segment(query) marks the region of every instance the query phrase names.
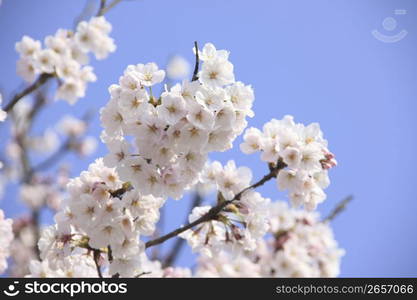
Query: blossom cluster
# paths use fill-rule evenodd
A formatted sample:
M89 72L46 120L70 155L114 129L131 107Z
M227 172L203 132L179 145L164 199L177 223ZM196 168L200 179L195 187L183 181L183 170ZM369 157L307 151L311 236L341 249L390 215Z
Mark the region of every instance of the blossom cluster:
M11 219L5 219L4 213L1 209L0 212L0 274L2 274L7 268L7 259L10 254L10 250L9 248L12 241L13 240L12 221Z
M262 131L253 127L246 130L244 136L244 141L240 146L241 150L246 154L251 154L260 151L262 160L271 164L276 164L279 159L289 167L280 171L277 178L277 185L280 190L288 190L290 199L294 206L304 205L307 209L311 210L315 209L317 205L325 200L326 196L323 190L329 185L329 179L327 170L337 164L333 154L327 148L327 141L323 138L323 134L318 123L313 123L307 126L295 123L292 116L287 115L281 120L273 119L264 125Z
M340 260L345 251L340 249L334 239L332 231L328 224L320 221L317 213L291 208L284 202L278 201L270 204L269 208L271 213L269 231L272 236L260 242L256 250L252 252L242 252L240 256L234 259L227 252L223 252L213 257L201 256L198 260L195 276L200 277L335 277L339 275L340 269Z
M144 196L137 190L130 189L120 181L115 170L104 166L101 158L90 165L88 170L81 173L80 177L71 180L68 185L69 198L66 204L55 217L56 224L47 228L44 232L38 244L43 262L47 261L47 267L53 270L65 270L67 258L77 255L84 256L87 261L91 261L91 251L99 251L107 254L101 257L105 262L103 266L107 264L109 274L131 277L139 273L140 265L139 254L144 251L143 243L138 239L142 235L151 235L155 229L155 224L159 218L159 208L163 203L163 199L148 195Z
M78 24L75 32L64 29L60 29L53 35L46 37L44 41L45 46L43 49L40 41L35 40L28 36L24 36L20 42L16 43L16 51L20 53L20 58L17 63L17 72L26 82L33 83L38 75L49 76L54 76L58 78L59 86L55 96L56 98L65 100L72 104L85 95L87 83L95 81L96 77L91 66L88 65L89 60L88 53L92 51L97 59L103 59L107 57L110 52L114 52L116 48L113 39L109 37L112 27L103 16L91 18L89 22L83 21Z
M51 178L43 177L38 176L33 179L30 183L25 183L20 186L19 197L20 195L20 200L24 203L30 208L34 210L38 210L45 206L47 206L53 210L57 210L60 205L62 200L62 196L61 192L58 188L52 181Z
M238 254L243 251L253 251L268 229L268 216L269 218L268 206L270 200L261 196L261 194L252 190L246 190L238 200L229 204L213 219L186 231L179 236L187 240L192 249L210 257L222 251L226 250L234 254ZM244 167L236 168L234 161L229 161L224 167L216 161L207 165L202 175L202 182L214 185L219 192L219 202L223 201L230 200L237 194L249 186L252 176L250 169ZM189 218L190 223L207 214L212 207L208 206L194 208Z
M229 53L224 50L218 50L211 44L206 44L198 56L203 61L197 80L180 82L169 89L166 86L160 96L154 96L155 84L163 82L166 72L158 69L156 63L129 65L119 80L119 84L109 87L111 99L101 112L101 121L104 128L102 139L107 146L110 152L103 160L108 167L115 167L122 180L130 183L144 194L151 194L157 197L180 199L184 191L196 183L207 159L207 154L212 151L224 151L231 148L233 140L247 127L246 116L254 116L251 108L254 95L251 87L235 81L232 65L228 59Z
M220 277L221 278L230 278L243 277L248 278L257 277L261 277L260 272L260 265L256 263L252 256L247 253L242 253L236 257L232 256L229 252L222 251L215 256L211 257L203 255L197 259L197 266L194 275L195 277L204 278Z
M10 257L11 263L8 269L8 273L9 273L11 277L23 277L28 274L29 270L29 262L37 257L37 231L38 229L35 223L36 223L33 217L34 216L24 215L13 219L13 230L14 238L10 246Z
M340 249L334 238L330 226L325 222L320 221L318 213L289 208L286 202L275 202L271 208L271 228L270 230L274 237L266 242L265 248L259 247L258 254L260 256L261 276L284 277L335 277L339 275L340 269L340 258L344 255L344 250Z
M42 278L92 278L97 277L97 273L94 260L90 255L84 254L71 254L73 255L64 258L58 267L51 267L48 260L39 261L37 260L31 260L29 264L29 274L25 277Z

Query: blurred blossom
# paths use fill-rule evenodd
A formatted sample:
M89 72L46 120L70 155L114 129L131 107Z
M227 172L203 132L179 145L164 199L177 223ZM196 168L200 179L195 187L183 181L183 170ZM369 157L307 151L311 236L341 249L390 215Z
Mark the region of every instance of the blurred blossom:
M7 260L8 255L9 257L10 251L10 243L11 243L13 239L12 224L12 220L10 219L6 219L2 210L0 210L0 274L1 274L6 270L8 265Z
M48 194L48 187L42 184L23 184L20 189L20 197L23 202L24 203L30 207L34 209L38 209L39 208L44 204Z
M58 186L58 188L64 189L66 186L68 182L69 178L69 166L65 165L61 165L63 166L60 166L59 170L58 170L56 182Z
M97 139L91 136L89 136L85 138L77 145L76 149L77 153L81 156L88 156L95 152L96 149L98 144Z
M50 129L46 129L43 135L41 136L32 138L30 145L30 146L33 150L38 152L41 153L46 153L51 152L57 149L59 143L59 139L57 134L54 130Z
M42 178L42 181L38 181L34 183L27 184L23 184L20 189L20 197L23 203L24 203L33 209L38 209L45 205L46 205L53 210L57 210L61 203L62 196L55 183L51 178Z
M189 74L190 70L190 65L187 60L185 60L182 56L176 55L169 60L167 67L167 77L170 79L174 80L178 80L186 78Z
M57 127L60 132L65 135L70 136L79 136L85 133L87 126L85 122L72 116L67 115L62 118Z
M0 174L0 203L1 201L1 200L4 194L6 182L6 178L1 172Z
M13 112L16 117L17 118L19 119L27 117L28 114L32 107L32 106L29 101L27 96L23 98L13 107Z
M61 194L54 192L55 193L51 193L46 199L46 203L49 208L55 211L57 211L60 207L62 200Z
M8 158L15 161L19 159L21 154L21 148L17 143L13 142L12 142L8 144L7 143L6 150L6 154Z
M10 247L11 251L11 257L13 262L9 270L10 275L13 277L22 277L28 274L29 270L28 268L30 260L34 259L36 255L34 251L34 247L37 242L35 236L35 231L33 225L33 220L28 216L24 216L19 218L14 219L13 226L13 231L15 237Z

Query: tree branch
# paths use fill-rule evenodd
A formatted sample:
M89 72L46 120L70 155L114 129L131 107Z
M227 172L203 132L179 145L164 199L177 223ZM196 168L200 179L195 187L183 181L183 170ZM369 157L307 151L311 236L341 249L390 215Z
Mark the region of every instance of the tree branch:
M36 90L43 85L50 79L54 76L53 75L44 73L40 75L36 81L26 88L21 92L16 94L9 103L5 106L4 111L9 112L18 102L20 100L31 93Z
M271 179L276 177L280 170L286 167L286 164L279 160L275 166L270 168L270 172L257 182L249 186L241 191L235 195L233 199L224 201L211 208L206 214L202 216L198 219L184 226L172 231L169 233L156 239L148 241L145 245L145 248L149 248L156 245L160 244L180 234L185 231L194 227L202 223L215 219L220 212L228 205L235 201L238 201L245 192L251 189L255 189Z
M199 63L199 59L198 46L197 41L194 42L195 52L195 56L196 60L195 61L195 66L192 78L192 81L194 81L198 80Z
M323 222L330 222L338 215L345 210L349 202L353 201L353 197L354 196L350 195L348 196L337 204L336 206L327 217L323 219Z

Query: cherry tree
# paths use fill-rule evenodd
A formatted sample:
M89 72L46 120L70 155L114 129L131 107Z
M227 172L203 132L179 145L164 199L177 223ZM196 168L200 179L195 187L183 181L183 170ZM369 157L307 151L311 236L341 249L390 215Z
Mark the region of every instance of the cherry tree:
M334 238L329 222L350 202L350 197L341 202L328 217L322 219L315 210L326 198L325 190L330 183L329 172L337 163L317 122L306 125L296 122L293 116L287 115L280 119L272 119L261 128L248 127L248 118L256 117L252 107L255 97L253 87L237 80L229 51L217 49L211 42L200 48L194 43L195 66L191 78L177 82L187 74L188 63L179 56L174 56L165 71L153 62L134 62L126 67L118 82L109 86L109 100L99 113L102 129L99 139L107 148L106 156L94 159L85 171L71 179L67 168L59 167L54 177L41 173L59 163L65 153L72 152L84 157L94 153L96 139L87 135L88 124L93 114L87 112L83 119L63 115L53 131L47 127L42 136L32 136L30 130L39 111L52 103L46 96L53 89L53 98L74 105L84 97L89 83L100 79L88 62L93 56L99 60L104 59L117 49L111 34L112 26L103 15L122 1L101 0L97 13L88 19L79 21L73 30L61 29L41 42L24 35L15 47L20 56L16 66L18 75L29 85L6 102L0 113L0 122L10 123L10 142L5 150L7 158L2 165L1 183L13 180L19 183L19 197L31 210L31 215L13 220L5 218L0 209L0 273L7 269L7 257L12 253L9 275L35 277L316 277L336 277L340 271L340 260L344 253ZM225 164L209 159L211 153L229 151L237 137L243 135L240 151L248 155L258 153L268 172L261 178L253 178L251 168L237 165L232 158ZM188 220L182 226L164 234L159 230L161 211L168 201L184 201L184 194L194 194ZM256 189L269 181L275 181L277 190L287 191L289 202L271 200ZM183 245L188 245L198 256L194 269L174 264ZM172 239L176 239L166 257L152 256L148 250ZM44 228L40 225L39 214L43 208L54 211L53 224ZM34 166L29 159L32 151L51 153L44 160ZM216 195L214 204L202 203L207 192ZM55 80L56 86L47 85ZM174 213L165 209L164 214Z

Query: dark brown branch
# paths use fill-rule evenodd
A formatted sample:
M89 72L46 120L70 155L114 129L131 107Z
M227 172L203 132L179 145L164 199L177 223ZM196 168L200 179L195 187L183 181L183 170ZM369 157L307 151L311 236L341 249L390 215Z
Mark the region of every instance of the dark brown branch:
M18 102L20 100L31 93L36 90L43 85L50 79L54 76L53 75L44 73L40 75L36 81L26 88L21 92L16 94L9 103L5 106L4 111L9 112Z
M176 236L187 230L192 228L202 223L215 219L220 212L227 206L233 202L239 200L245 192L251 189L255 189L271 179L276 177L280 170L286 167L286 166L280 159L275 167L270 168L270 172L257 182L242 190L242 191L235 195L233 199L224 201L211 208L206 214L202 216L198 219L184 226L172 231L169 233L156 239L148 241L145 245L146 249L159 244L160 244Z
M323 222L330 222L338 215L345 210L348 204L353 200L353 196L351 195L348 196L337 204L336 206L327 217L323 219Z
M195 62L194 73L193 71L192 81L194 81L198 80L199 62L199 58L198 47L197 41L194 42L195 52L195 58L196 58Z
M185 239L179 238L175 241L175 243L170 252L166 257L163 263L163 267L167 267L172 265L176 260L181 251L182 248L185 243ZM188 220L188 215L192 212L193 208L194 208L200 205L203 201L203 197L196 191L188 213L187 214L187 218L186 223Z
M103 278L103 277L100 265L99 263L101 255L101 251L96 249L94 249L93 252L93 256L96 268L99 278Z

